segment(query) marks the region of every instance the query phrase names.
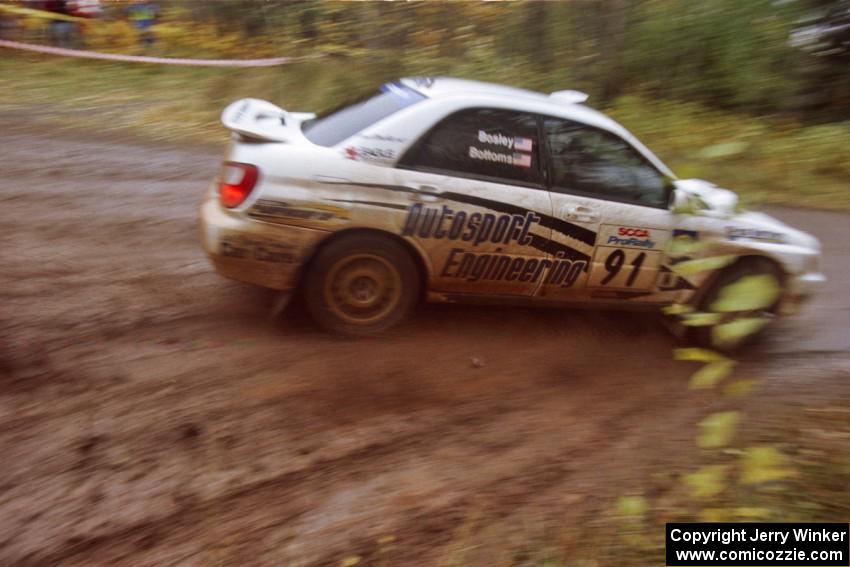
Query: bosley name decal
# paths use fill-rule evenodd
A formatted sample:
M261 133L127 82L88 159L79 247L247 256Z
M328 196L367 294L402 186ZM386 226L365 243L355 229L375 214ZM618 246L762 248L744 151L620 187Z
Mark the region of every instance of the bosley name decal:
M533 148L533 139L530 138L506 136L500 133L491 134L479 129L478 134L478 141L481 143L502 146L509 150L513 150L531 152Z

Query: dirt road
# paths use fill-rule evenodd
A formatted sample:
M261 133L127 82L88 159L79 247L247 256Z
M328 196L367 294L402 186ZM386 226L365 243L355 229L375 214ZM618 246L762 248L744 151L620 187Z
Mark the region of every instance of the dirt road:
M270 293L215 276L197 242L196 206L219 160L216 149L157 147L124 141L49 134L26 121L0 115L0 147L4 188L0 194L3 251L0 275L0 456L0 565L337 565L350 555L402 565L445 564L473 539L487 536L509 547L554 533L570 542L570 526L604 525L614 497L632 493L662 494L675 484L670 480L692 463L695 423L711 409L731 403L712 393L689 391L685 382L695 367L670 361L671 339L651 317L578 312L430 306L388 339L338 340L321 333L297 309L280 320L269 319ZM829 289L801 315L782 323L774 338L749 354L737 374L771 378L751 404L817 394L846 405L850 391L847 353L850 349L850 263L846 215L786 209L772 212L822 238ZM469 562L491 565L488 545L476 547Z

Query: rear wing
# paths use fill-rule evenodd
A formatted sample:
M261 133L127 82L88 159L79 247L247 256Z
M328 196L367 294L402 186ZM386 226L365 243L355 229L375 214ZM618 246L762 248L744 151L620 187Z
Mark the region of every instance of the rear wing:
M286 142L301 136L299 127L301 122L314 118L316 114L308 113L291 113L269 102L260 99L247 98L236 101L227 106L221 115L221 121L224 126L234 132L251 139L280 142Z

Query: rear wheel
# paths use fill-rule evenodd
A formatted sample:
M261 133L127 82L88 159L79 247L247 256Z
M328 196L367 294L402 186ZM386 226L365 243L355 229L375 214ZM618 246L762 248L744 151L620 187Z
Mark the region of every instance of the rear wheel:
M768 321L775 317L780 303L780 299L778 295L770 304L751 309L722 312L718 326L744 320L763 319L766 323L757 331L734 340L719 342L713 329L718 325L697 327L692 327L691 339L700 346L726 351L734 351L753 341L769 327ZM780 289L783 283L783 273L775 263L765 258L745 258L726 269L716 278L707 292L699 303L698 312L716 312L717 303L725 290L732 289L729 287L751 276L769 276L774 279Z
M368 335L384 331L401 321L412 309L419 295L419 276L416 264L402 244L385 237L363 234L349 236L333 242L321 250L310 266L306 276L304 293L308 310L319 325L329 331L350 335Z

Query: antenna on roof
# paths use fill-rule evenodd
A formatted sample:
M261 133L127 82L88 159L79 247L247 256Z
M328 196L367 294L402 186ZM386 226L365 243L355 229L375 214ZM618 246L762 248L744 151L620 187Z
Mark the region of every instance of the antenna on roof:
M561 90L550 93L550 97L558 100L559 101L571 104L579 104L585 102L589 97L586 93L575 90Z

